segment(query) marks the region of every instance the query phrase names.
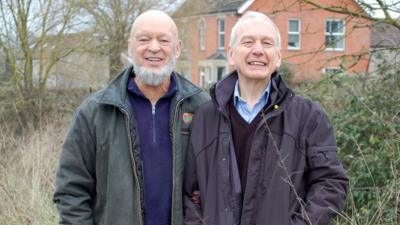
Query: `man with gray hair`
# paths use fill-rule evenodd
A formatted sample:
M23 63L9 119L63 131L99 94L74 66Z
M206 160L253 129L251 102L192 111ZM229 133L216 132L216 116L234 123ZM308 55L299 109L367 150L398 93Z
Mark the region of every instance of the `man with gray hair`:
M232 29L230 45L228 49L228 62L234 71L210 89L212 100L200 107L193 120L185 173L184 190L185 224L232 225L328 225L334 215L338 213L344 204L348 187L348 180L337 155L337 148L333 129L326 114L319 105L303 97L295 95L285 84L278 72L281 61L279 30L272 20L262 13L248 12L239 19Z
M133 66L126 69L105 88L88 97L76 111L62 150L55 186L54 200L60 212L60 224L89 225L97 224L112 225L171 225L183 224L182 195L182 175L184 154L187 147L192 116L198 106L209 99L204 92L174 71L176 59L180 54L181 48L176 25L168 15L161 11L151 10L140 15L133 24L129 39L128 50Z

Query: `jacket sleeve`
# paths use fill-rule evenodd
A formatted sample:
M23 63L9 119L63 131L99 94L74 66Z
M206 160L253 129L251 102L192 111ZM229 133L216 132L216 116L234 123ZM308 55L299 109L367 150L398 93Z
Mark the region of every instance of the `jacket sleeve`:
M89 127L88 122L82 112L78 110L74 117L66 137L61 153L58 170L56 175L55 188L53 199L60 213L60 219L59 224L66 225L93 225L93 214L92 209L95 192L95 168L95 146L92 134Z
M201 210L201 201L198 183L198 179L196 169L196 161L192 146L192 142L190 142L189 147L187 154L185 166L184 181L183 199L184 201L184 225L198 225L203 224L201 218L202 213Z
M329 225L332 219L340 210L344 205L348 188L348 179L342 166L338 158L337 149L334 131L328 118L321 108L317 116L313 117L313 125L305 129L309 130L305 136L306 158L309 167L306 178L306 183L308 191L305 200L305 204L301 211L293 216L292 224L297 225Z

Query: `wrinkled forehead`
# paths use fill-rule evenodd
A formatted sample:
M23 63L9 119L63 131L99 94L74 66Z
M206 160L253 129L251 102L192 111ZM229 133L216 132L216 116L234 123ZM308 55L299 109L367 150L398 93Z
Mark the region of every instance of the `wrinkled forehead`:
M237 34L236 40L239 41L243 39L244 38L252 37L257 38L266 38L271 39L277 41L276 38L277 32L272 22L266 19L254 18L243 21L239 24L237 29L236 36Z

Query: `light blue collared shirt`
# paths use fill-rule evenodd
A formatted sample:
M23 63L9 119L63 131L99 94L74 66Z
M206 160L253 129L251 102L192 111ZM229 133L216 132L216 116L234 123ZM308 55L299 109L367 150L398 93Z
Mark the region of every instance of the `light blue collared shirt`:
M247 123L251 123L251 122L263 108L266 105L268 101L271 86L271 82L269 82L267 86L262 95L258 101L251 110L247 103L244 99L240 97L239 90L239 84L237 80L235 86L234 91L234 102L233 102L236 109L241 116Z

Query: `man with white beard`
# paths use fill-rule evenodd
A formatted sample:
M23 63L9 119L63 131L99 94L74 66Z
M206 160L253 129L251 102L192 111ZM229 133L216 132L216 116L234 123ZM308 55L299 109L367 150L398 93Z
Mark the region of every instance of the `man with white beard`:
M60 212L60 224L113 224L158 225L183 224L182 195L182 173L192 117L198 106L208 100L208 95L174 71L176 59L180 54L181 48L176 25L168 15L161 11L151 10L140 15L133 23L129 39L129 56L133 65L125 70L106 87L90 96L78 107L63 146L56 181L54 200Z

